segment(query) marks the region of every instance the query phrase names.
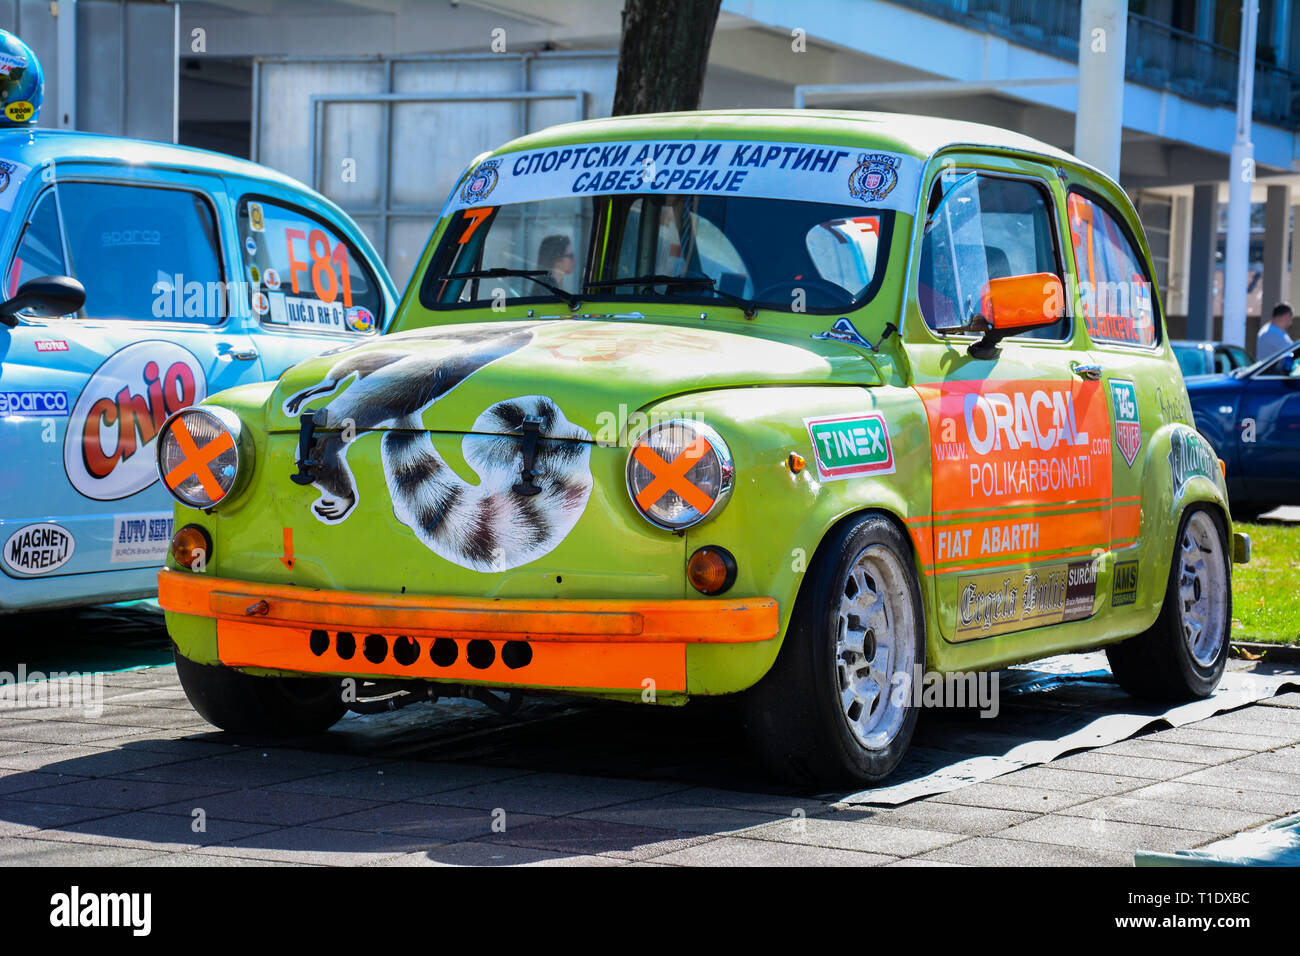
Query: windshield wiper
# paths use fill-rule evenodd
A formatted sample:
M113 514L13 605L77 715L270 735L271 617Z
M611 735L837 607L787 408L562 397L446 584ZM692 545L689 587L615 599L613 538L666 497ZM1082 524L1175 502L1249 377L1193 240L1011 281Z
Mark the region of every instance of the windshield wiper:
M477 270L443 274L434 281L465 279L474 279L516 277L526 278L545 288L564 301L572 311L576 311L581 305L581 301L574 295L543 278L551 273L546 270L533 270L502 268L498 267L485 270Z
M590 281L584 284L584 291L594 288L628 285L654 285L707 287L710 291L741 309L746 318L753 318L757 310L757 303L717 288L715 279L706 275L692 276L675 276L651 274L632 277Z

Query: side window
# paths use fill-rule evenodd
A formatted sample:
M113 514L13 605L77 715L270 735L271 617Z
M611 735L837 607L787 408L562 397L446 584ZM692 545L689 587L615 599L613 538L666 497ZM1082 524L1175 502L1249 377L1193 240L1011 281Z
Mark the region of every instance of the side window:
M1053 235L1050 193L1030 181L969 174L953 185L926 230L921 249L917 294L922 313L931 330L953 332L966 326L979 307L982 292L989 279L1041 273L1062 274ZM1020 333L1020 337L1059 340L1069 337L1069 318L1064 316L1059 322Z
M1067 200L1072 242L1078 274L1080 304L1090 336L1095 342L1147 347L1155 346L1157 338L1152 286L1142 260L1115 217L1101 204L1077 192L1071 192Z
M6 288L6 297L13 297L21 284L33 278L50 275L64 275L67 271L59 222L57 193L54 189L48 189L39 197L23 233L15 255L10 265Z
M86 290L85 316L93 319L160 320L212 324L221 323L227 312L216 221L211 206L200 194L186 190L110 183L67 182L56 185L57 209L62 221L68 274L80 280Z
M289 328L297 331L366 334L381 329L384 319L382 289L376 278L348 241L328 223L302 210L263 199L245 197L238 206L238 225L244 279L249 285L253 313L267 326Z

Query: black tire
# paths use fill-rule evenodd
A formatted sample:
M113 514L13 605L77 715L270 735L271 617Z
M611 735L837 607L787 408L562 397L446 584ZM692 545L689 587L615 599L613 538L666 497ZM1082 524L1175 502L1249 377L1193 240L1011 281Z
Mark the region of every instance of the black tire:
M173 647L179 680L192 706L209 723L228 732L267 737L299 737L323 732L339 720L348 709L342 700L341 681L331 678L284 678L251 676L224 666L198 664L183 656Z
M1201 506L1189 509L1181 519L1160 615L1148 631L1106 649L1112 672L1121 687L1134 696L1158 700L1191 700L1209 697L1217 687L1224 672L1229 651L1232 614L1231 565L1224 522L1218 512ZM1217 611L1210 612L1198 632L1189 613L1200 601L1189 605L1181 589L1185 574L1195 583L1197 576L1188 557L1199 552L1207 569L1194 593L1213 598L1211 582L1221 579L1223 591ZM1197 644L1187 635L1204 631L1206 644L1199 656L1193 649ZM1208 537L1211 528L1218 547L1205 551L1197 536ZM1212 566L1217 564L1222 578L1216 578Z
M835 645L841 633L841 600L847 600L849 576L861 558L880 564L866 576L870 595L878 595L891 638L889 660L881 665L895 674L904 667L909 678L918 680L925 661L925 621L913 555L909 542L891 521L875 513L846 520L823 541L802 585L781 651L769 672L741 698L742 717L752 750L771 772L798 785L833 786L871 784L884 779L895 769L910 743L919 711L908 692L900 705L881 698L867 710L859 706L858 715L890 721L873 748L865 745L850 725L852 718L841 702L842 672ZM881 651L871 626L865 624L863 646L874 657ZM883 693L894 694L893 680ZM855 671L866 667L866 663L855 663Z

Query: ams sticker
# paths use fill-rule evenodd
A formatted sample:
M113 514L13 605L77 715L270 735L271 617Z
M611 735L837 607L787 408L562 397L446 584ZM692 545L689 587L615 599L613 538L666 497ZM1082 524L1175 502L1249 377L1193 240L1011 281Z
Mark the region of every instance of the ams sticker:
M963 577L959 583L956 635L959 642L1088 618L1094 613L1097 570L1096 561L1088 560Z
M70 483L83 496L96 500L117 500L149 488L157 479L153 450L158 429L169 414L202 400L206 395L205 373L197 358L184 347L165 341L148 341L131 344L110 356L92 375L72 408L64 443L64 467Z
M824 481L876 474L889 474L895 472L895 463L887 425L882 413L872 412L855 415L804 419L813 446L819 475Z
M9 536L3 547L4 564L18 577L34 577L53 572L64 566L72 557L75 551L75 539L68 531L58 525L50 523L39 523L22 527Z
M1128 466L1132 466L1141 444L1142 436L1136 389L1132 381L1113 379L1109 383L1111 392L1117 443Z
M1126 561L1116 564L1113 576L1111 605L1115 607L1136 603L1136 599L1139 573L1139 563L1135 561Z

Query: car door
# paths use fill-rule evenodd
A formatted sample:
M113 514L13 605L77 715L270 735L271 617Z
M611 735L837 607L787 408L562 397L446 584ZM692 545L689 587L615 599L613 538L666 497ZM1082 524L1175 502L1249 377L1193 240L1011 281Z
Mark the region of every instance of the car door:
M1108 547L1111 472L1107 402L1100 383L1082 373L1089 355L1075 346L1078 335L1062 294L1054 324L1003 339L991 358L970 354L975 336L954 331L980 309L982 290L990 279L1022 275L1063 284L1065 269L1059 216L1048 170L1027 162L971 155L969 174L937 178L927 186L927 224L917 259L915 293L922 323L909 323L915 386L926 407L931 439L933 483L931 552L923 570L933 580L943 638L955 642L983 639L1084 619L1093 613L1096 584L1095 553Z
M1116 579L1135 580L1147 443L1158 422L1143 419L1144 405L1149 420L1155 409L1184 406L1184 386L1178 379L1177 364L1167 361L1164 350L1173 347L1161 342L1151 272L1124 217L1102 197L1078 187L1069 189L1066 203L1077 296L1077 309L1090 339L1092 362L1109 406L1110 429L1104 438L1111 443L1112 490L1110 547L1115 551ZM1136 595L1128 587L1119 587L1115 594L1122 605ZM1212 355L1207 345L1201 354ZM1156 402L1142 401L1152 395Z
M5 548L2 569L13 577L71 575L158 565L170 540L171 504L157 482L153 440L166 415L226 387L263 378L263 370L228 286L229 274L222 242L224 191L218 178L137 167L65 164L26 210L23 228L4 268L9 291L36 275L65 274L80 279L86 290L86 306L76 318L26 321L11 331L2 374L4 391L44 393L44 404L21 416L4 434L5 505L0 516L0 540L41 541L41 535L13 536L29 526L48 525L59 528L67 547L53 558L36 548Z
M1238 449L1247 496L1257 502L1287 504L1300 502L1300 343L1296 343L1289 354L1293 359L1289 362L1282 359L1259 370L1243 384L1238 417Z
M249 304L257 347L269 377L276 377L286 368L329 349L380 334L389 320L394 301L391 280L369 244L353 224L321 207L309 208L310 196L273 192L271 185L228 180L230 188L238 192L234 204L236 248L242 278L250 290Z

